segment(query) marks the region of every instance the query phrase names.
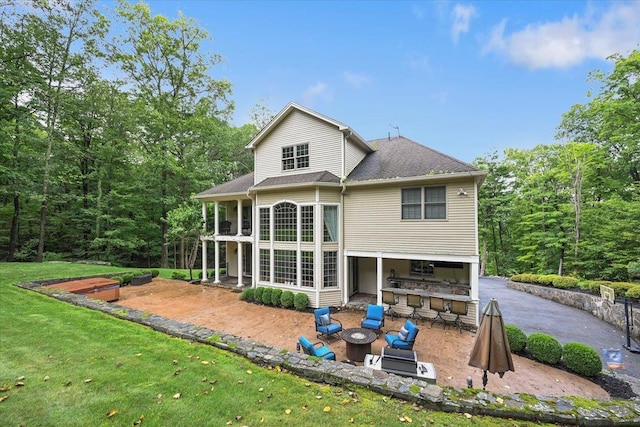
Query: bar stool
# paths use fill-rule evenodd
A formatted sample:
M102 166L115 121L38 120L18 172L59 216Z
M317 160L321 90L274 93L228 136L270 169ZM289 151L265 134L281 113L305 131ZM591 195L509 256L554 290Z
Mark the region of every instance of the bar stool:
M443 298L430 296L430 309L436 311L437 315L432 319L431 326L437 321L442 321L444 330L446 327L446 320L442 317L442 313L446 312L447 308Z
M397 305L400 297L391 291L382 290L382 302L389 306L386 312L387 315L391 316L392 320L396 317L399 317L397 313L393 310L392 306Z
M409 316L409 318L413 318L417 321L421 319L425 319L425 317L418 313L417 309L423 307L423 303L422 296L418 294L407 294L407 306L413 307L413 312Z
M461 301L451 300L451 313L457 315L453 322L454 325L458 327L460 334L462 330L462 322L460 318L461 315L467 315L468 311L467 302L465 301Z

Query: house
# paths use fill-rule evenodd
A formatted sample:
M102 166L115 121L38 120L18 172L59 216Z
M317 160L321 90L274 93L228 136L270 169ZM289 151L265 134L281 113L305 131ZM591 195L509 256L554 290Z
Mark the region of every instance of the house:
M225 249L227 273L237 278L238 286L262 286L307 293L312 307L346 305L355 294L370 294L382 305L382 290L397 290L399 303L393 310L401 314L412 314L402 295L417 290L425 301L432 295L464 300L467 308L461 319L470 324L478 325L478 264L477 191L487 173L475 167L400 136L366 141L347 125L291 102L246 146L254 155L254 171L193 196L202 202L205 230L202 238L203 266L207 266L208 245L213 244L215 276L209 279L203 267L203 279L220 283L221 250ZM436 317L427 302L418 312L427 317ZM207 225L207 212L212 203L214 210L213 227Z

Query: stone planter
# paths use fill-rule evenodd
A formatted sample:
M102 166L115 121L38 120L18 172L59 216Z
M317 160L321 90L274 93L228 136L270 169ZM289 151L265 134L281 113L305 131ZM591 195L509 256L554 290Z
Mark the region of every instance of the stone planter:
M131 285L136 286L142 285L148 283L152 282L152 275L150 274L143 274L145 275L141 275L132 277L131 281Z

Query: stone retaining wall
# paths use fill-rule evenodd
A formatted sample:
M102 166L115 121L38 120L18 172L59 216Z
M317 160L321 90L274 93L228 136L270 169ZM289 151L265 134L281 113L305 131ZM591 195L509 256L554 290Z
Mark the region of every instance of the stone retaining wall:
M568 425L601 426L640 426L640 401L594 401L588 409L580 406L572 397L535 397L524 394L503 395L475 389L465 389L436 386L420 380L388 374L384 372L340 362L321 360L304 354L294 353L237 336L110 303L55 289L42 289L43 282L23 282L16 286L42 293L75 305L101 311L115 317L145 325L155 330L177 337L227 350L242 356L262 366L281 367L301 377L314 381L337 385L349 383L368 388L378 393L417 403L427 409L440 411L484 415L535 422L544 422Z
M507 287L531 294L588 312L625 332L626 324L624 309L624 303L617 303L613 304L595 295L526 283L508 281ZM630 310L630 336L637 340L640 340L640 310Z

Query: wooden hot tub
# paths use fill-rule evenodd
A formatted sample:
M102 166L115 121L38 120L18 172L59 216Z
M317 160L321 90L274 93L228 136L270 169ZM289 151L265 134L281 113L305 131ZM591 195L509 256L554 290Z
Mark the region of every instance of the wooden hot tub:
M120 283L117 281L102 277L94 277L96 278L81 279L44 286L43 288L51 288L63 290L68 292L106 301L110 302L119 300Z

